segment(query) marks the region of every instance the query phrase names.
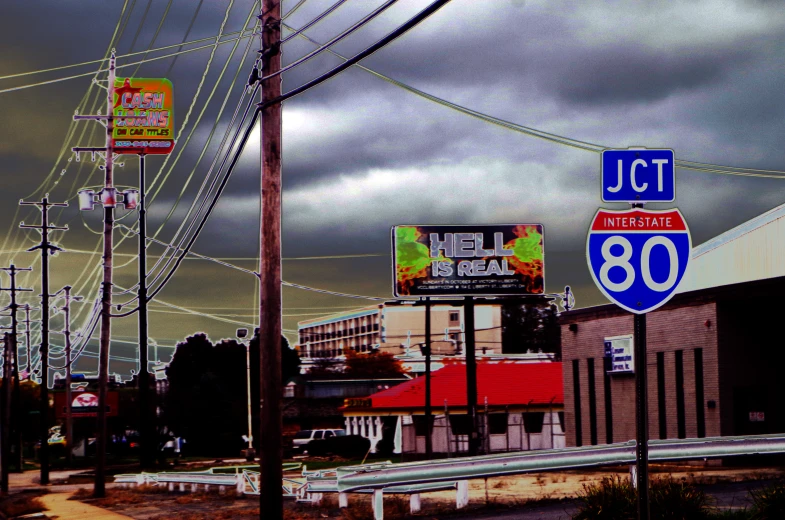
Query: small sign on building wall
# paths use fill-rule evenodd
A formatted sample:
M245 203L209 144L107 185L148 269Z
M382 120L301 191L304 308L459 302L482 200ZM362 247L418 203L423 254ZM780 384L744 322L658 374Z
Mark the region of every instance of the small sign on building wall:
M618 373L634 373L634 360L633 335L620 336L604 338L604 355L606 360L606 372L611 374Z
M765 413L763 412L749 412L749 421L752 422L764 422L765 420Z

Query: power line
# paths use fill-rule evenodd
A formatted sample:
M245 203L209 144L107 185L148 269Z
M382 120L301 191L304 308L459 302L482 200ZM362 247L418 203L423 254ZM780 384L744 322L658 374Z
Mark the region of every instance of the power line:
M317 78L299 87L263 104L259 104L254 112L251 123L247 126L225 175L195 232L170 271L156 289L149 295L151 301L165 286L180 266L184 258L201 232L226 185L236 163L254 127L260 112L267 106L278 103L297 95L339 74L354 64L367 57L404 34L434 13L450 0L437 0L383 38L345 62ZM319 290L324 293L352 297L359 296ZM116 317L128 316L136 310L132 310ZM292 287L304 288L296 284L287 284ZM373 297L360 297L368 299L382 299ZM250 103L245 114L250 110ZM257 81L256 88L261 84Z
M221 41L215 44L201 46L165 55L149 58L143 60L116 66L117 69L128 67L181 55L208 48L214 48L214 47L256 36L253 33L235 38ZM57 83L89 76L108 71L108 69L99 69L99 70L40 82L12 87L0 90L0 94L22 90L35 87Z
M583 141L547 132L534 128L503 120L471 109L438 97L415 88L359 64L354 64L359 68L383 80L428 100L470 116L498 126L534 137L592 152L599 153L609 147L602 145ZM785 175L785 171L726 166L685 160L676 160L676 166L685 169L710 173L716 173L729 175L748 176L780 179ZM305 35L302 29L296 29L284 23L284 27L321 48L323 44ZM329 48L326 51L345 61L350 60Z
M72 68L102 63L108 61L108 57L79 63L66 65L44 69L0 76L0 81L14 78L37 74L57 71ZM121 59L152 52L156 52L198 43L215 40L214 36L208 37L181 43L150 49L143 51L132 52L125 54L117 55L116 59ZM232 32L224 34L225 37L239 35L249 29L243 29L245 30ZM171 56L180 56L176 53ZM249 37L254 35L246 35Z
M184 37L183 38L184 40L188 38L203 4L204 0L200 0L195 10ZM168 77L172 70L177 60L177 57L175 57L170 64L169 68L167 70L164 75L164 77ZM183 44L178 47L178 51L182 50Z
M386 2L344 31L330 40L324 45L289 64L274 73L259 79L262 81L272 78L290 70L320 54L335 44L353 33L377 17L377 16L397 2L397 0L387 0Z

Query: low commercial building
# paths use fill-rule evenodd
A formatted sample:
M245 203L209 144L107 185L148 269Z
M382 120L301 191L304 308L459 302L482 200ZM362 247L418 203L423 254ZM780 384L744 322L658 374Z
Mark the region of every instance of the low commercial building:
M558 362L533 363L491 362L479 362L477 367L478 427L481 438L481 451L486 453L554 448L565 447L563 404L562 365ZM395 453L425 454L425 440L427 433L425 414L425 377L418 378L374 394L365 399L349 399L343 410L347 432L361 435L372 440L372 450L383 438L392 439ZM433 452L445 456L467 453L470 428L467 412L466 367L464 363L452 363L432 374L431 391Z
M774 296L785 290L785 277L709 288L675 295L670 302L647 315L647 361L649 424L650 438L658 439L760 434L785 432L785 379L781 374L785 359L779 324L785 305ZM633 315L612 304L566 312L561 315L567 446L591 445L627 441L635 438L635 389L633 349Z

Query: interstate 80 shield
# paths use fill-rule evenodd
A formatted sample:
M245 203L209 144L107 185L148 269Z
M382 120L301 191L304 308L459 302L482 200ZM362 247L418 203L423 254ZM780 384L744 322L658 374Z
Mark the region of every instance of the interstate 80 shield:
M691 255L691 239L685 219L677 209L661 210L647 210L640 208L618 211L600 208L592 221L587 238L587 258L591 274L596 284L606 297L624 309L637 314L649 312L665 304L674 294L686 271Z

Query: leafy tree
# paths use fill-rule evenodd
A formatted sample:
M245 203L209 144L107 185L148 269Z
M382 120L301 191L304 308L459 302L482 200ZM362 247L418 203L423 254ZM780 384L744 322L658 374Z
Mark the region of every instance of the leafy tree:
M308 371L308 375L319 378L320 377L339 377L344 374L341 369L339 360L334 358L323 357L321 358L316 358L313 364Z
M527 304L504 305L502 309L502 349L504 353L521 353L542 351L555 354L559 359L561 355L561 336L556 305L542 303L538 304Z
M247 434L247 386L246 347L235 340L224 340L213 345L205 334L197 334L178 344L172 361L166 370L169 386L165 409L166 424L175 435L186 438L188 450L209 455L236 455L243 446L242 436ZM250 342L251 403L259 403L260 371L259 339L256 335ZM282 358L282 382L299 372L299 357L295 351L289 348L288 342L282 336L281 340ZM253 438L258 441L259 405L252 407Z
M361 354L349 349L345 349L344 354L346 358L344 373L351 377L358 378L376 378L397 377L405 374L406 370L401 361L396 359L392 354L384 352L375 351L365 354Z

